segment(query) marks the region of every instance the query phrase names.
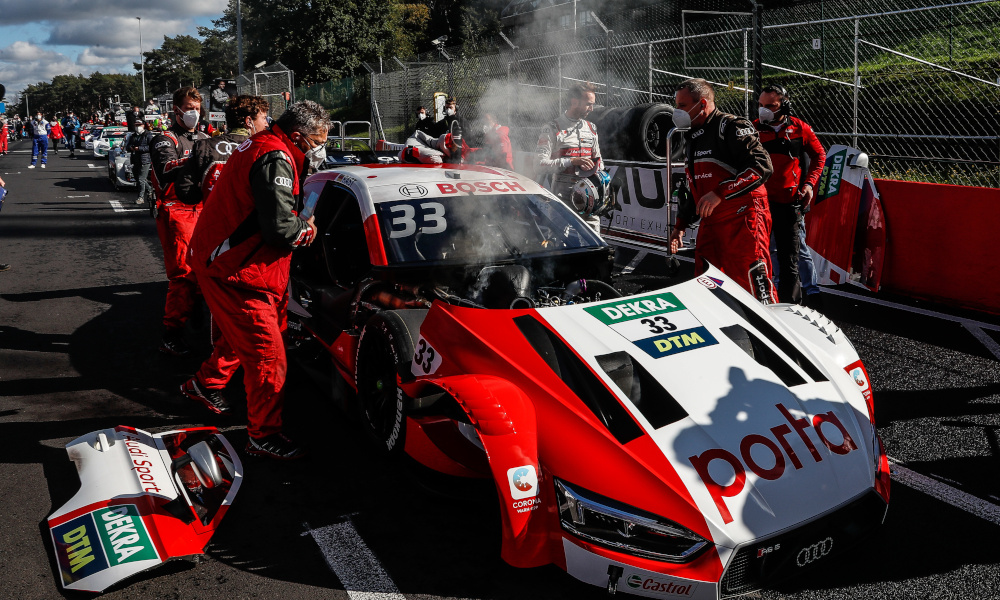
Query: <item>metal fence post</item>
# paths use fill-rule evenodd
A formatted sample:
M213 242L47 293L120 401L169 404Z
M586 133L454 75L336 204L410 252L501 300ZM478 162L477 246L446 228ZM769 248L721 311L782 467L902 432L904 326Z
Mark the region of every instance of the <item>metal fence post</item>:
M608 30L606 36L605 70L606 102L606 106L612 106L612 74L613 30Z
M859 43L860 19L854 19L854 54L853 63L854 67L853 71L854 79L853 110L853 128L852 147L858 148L858 117L859 95L860 82L859 67Z
M648 46L648 88L649 92L648 99L651 104L653 101L653 93L652 89L653 85L653 45L651 42Z
M754 36L753 57L754 67L753 86L755 93L759 94L762 88L763 32L763 20L761 12L762 5L755 0L753 2L753 18Z
M561 59L561 55L557 55L557 78L556 87L558 99L559 113L561 114L563 110L562 89L562 76Z

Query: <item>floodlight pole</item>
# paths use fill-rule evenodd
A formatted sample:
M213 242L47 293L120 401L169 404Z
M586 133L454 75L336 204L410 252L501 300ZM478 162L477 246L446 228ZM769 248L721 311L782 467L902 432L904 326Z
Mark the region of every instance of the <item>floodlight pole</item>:
M146 99L146 89L144 67L144 58L142 50L141 31L141 17L135 17L139 22L139 37L140 59L141 68L142 76L142 95L143 105L145 105Z

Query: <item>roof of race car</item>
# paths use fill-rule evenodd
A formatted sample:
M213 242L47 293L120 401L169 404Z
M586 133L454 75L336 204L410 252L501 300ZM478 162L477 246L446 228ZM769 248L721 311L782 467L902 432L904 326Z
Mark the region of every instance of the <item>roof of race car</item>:
M310 181L334 181L349 188L360 197L368 197L374 205L382 202L456 195L549 194L546 190L528 177L503 169L479 165L430 165L372 164L345 166L323 171L310 177Z

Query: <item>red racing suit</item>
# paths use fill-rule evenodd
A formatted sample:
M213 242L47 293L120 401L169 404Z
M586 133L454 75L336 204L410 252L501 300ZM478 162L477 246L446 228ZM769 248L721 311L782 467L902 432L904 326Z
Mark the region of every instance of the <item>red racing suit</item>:
M826 153L810 125L795 117L789 116L782 120L777 131L769 124L763 124L755 120L754 125L758 132L761 144L770 156L773 172L765 184L770 203L789 203L795 201L795 194L801 185L808 184L815 188L821 175L825 161ZM806 156L809 158L808 171L803 179Z
M183 167L196 141L208 137L198 132L189 132L175 124L171 129L153 138L150 151L152 166L152 181L156 197L157 219L157 229L164 255L164 262L168 283L163 322L165 329L177 329L184 325L196 305L198 287L187 259L189 243L201 210L200 205L188 206L178 200L174 184L183 171Z
M204 209L191 241L192 261L206 301L221 335L210 358L199 371L198 379L210 389L227 380L239 362L244 368L248 410L248 430L251 437L260 438L282 431L281 419L287 363L282 333L286 325L287 290L292 249L311 243L314 234L312 229L294 213L295 200L299 193L305 156L279 128L275 126L243 142L230 157Z
M8 126L6 122L2 122L4 123L0 123L0 153L6 153L8 150Z
M774 171L765 185L769 199L773 234L779 271L778 295L781 302L797 302L801 300L801 289L798 270L800 251L800 229L803 210L798 194L799 190L807 184L815 188L823 169L826 157L824 149L810 126L796 117L786 116L775 124L754 122L763 146L770 156ZM808 156L808 173L804 173Z
M771 222L766 191L764 185L772 170L770 159L760 142L755 127L747 120L715 109L701 126L694 127L684 134L687 154L686 175L689 188L696 202L710 191L716 192L722 199L711 215L701 220L695 251L695 275L707 270L706 261L717 267L766 305L777 301L771 277L769 246ZM682 230L689 225L679 213L675 227Z

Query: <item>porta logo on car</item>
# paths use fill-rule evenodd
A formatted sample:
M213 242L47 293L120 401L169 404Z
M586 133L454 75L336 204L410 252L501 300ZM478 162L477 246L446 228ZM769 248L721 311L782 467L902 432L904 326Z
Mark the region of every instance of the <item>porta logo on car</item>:
M514 500L519 500L534 497L538 495L538 484L537 471L533 465L526 465L509 469L507 473L511 495Z
M770 481L779 479L787 472L785 454L796 471L811 463L803 463L786 437L794 431L808 450L814 462L819 463L824 459L807 431L811 428L814 435L833 455L846 455L858 448L848 431L833 411L815 415L811 418L795 418L788 409L781 404L775 406L787 422L770 428L773 438L758 434L749 434L742 439L739 446L741 458L722 448L710 449L688 459L705 485L725 523L734 521L724 499L737 496L745 489L747 468L761 479ZM729 464L734 473L732 483L724 485L714 479L709 470L709 464L716 459ZM759 463L752 454L752 447L760 445L773 455L773 466L767 468ZM839 444L830 439L831 434L840 436L842 440ZM822 427L827 424L826 432Z

